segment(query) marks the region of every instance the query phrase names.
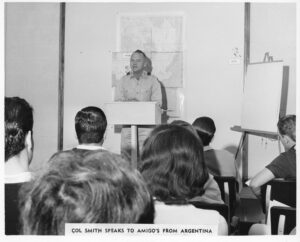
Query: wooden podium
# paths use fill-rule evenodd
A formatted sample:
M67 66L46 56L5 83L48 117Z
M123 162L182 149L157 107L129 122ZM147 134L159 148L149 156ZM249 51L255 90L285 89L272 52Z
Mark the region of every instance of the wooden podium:
M138 148L138 144L137 125L156 125L161 123L161 110L156 102L113 102L111 103L106 103L105 106L107 120L108 124L119 125L131 125L131 154L132 164L135 168L137 165Z

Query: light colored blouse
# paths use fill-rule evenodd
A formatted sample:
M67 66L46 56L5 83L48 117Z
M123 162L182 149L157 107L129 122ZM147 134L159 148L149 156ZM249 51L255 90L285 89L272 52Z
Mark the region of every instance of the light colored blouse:
M204 225L213 227L217 229L217 235L228 235L228 226L226 221L224 217L220 215L218 211L212 210L208 210L197 208L192 205L188 204L180 205L167 205L159 201L155 201L155 215L154 224L177 224Z

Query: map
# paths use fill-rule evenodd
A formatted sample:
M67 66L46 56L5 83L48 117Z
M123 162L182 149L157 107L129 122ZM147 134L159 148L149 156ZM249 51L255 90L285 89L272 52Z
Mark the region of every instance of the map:
M112 85L115 86L116 82L120 80L122 76L126 75L130 70L130 57L133 51L139 49L143 51L151 61L152 65L152 70L151 74L157 77L165 90L165 101L166 105L163 105L170 117L180 117L182 110L182 100L179 89L183 87L183 14L176 13L170 14L131 14L118 14L117 52L112 52Z
M177 14L163 15L157 14L150 15L144 14L123 14L119 16L119 38L118 45L119 51L132 52L137 49L140 49L146 52L152 51L159 52L177 52L183 50L183 14Z

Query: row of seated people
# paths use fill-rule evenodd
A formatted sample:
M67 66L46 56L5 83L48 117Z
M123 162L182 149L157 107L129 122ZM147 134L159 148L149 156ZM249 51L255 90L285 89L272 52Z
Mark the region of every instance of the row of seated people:
M203 224L215 226L220 235L228 234L228 225L224 217L216 211L196 208L193 204L197 202L223 204L218 185L209 172L202 140L205 139L198 134L205 133L204 128L197 128L196 120L195 125L181 124L160 125L153 130L145 141L138 165L138 169L132 168L130 162L102 147L103 139L107 124L105 114L101 109L94 107L88 107L79 111L75 118L75 128L79 144L75 149L55 153L43 168L33 175L28 171L33 152L33 141L32 137L33 123L33 109L23 98L5 98L5 234L64 234L65 223L137 223L180 224ZM241 182L233 162L233 170L238 183Z
M287 234L295 232L295 226L296 222L295 218L296 210L296 121L296 115L287 115L280 118L277 124L278 130L278 136L283 146L285 151L278 156L261 171L250 180L244 186L249 185L252 191L260 201L262 206L261 208L265 215L265 220L261 221L261 224L256 224L251 227L249 234L255 235L262 234L273 234L278 232ZM202 141L203 140L205 161L209 172L213 174L220 187L222 193L224 193L224 183L227 183L230 195L228 199L224 199L229 206L230 221L235 224L236 220L230 220L235 213L236 208L240 205L239 193L242 187L241 179L235 167L236 165L231 154L223 150L214 150L208 147L214 135L216 129L213 120L208 117L200 117L194 121L193 125ZM278 226L278 221L280 213L287 216L287 224L282 224L282 227ZM282 205L273 209L272 207L277 205ZM233 186L235 181L236 187ZM233 218L240 219L235 216ZM274 226L271 228L271 223Z

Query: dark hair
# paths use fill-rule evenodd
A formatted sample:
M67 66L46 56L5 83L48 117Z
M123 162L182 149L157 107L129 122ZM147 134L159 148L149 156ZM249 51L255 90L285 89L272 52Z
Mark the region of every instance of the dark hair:
M153 68L151 59L148 57L146 57L145 62L145 68L144 68L147 73L147 75L151 75Z
M185 127L188 127L190 125L187 121L181 120L174 120L169 124L173 125L177 125Z
M5 97L5 161L18 154L25 148L25 138L28 132L33 130L33 109L26 100L18 97Z
M204 189L203 187L208 178L208 172L204 162L203 147L200 139L194 134L186 128L176 125L160 125L153 130L148 138L146 139L143 147L139 169L148 185L149 188L153 195L159 200L166 202L174 201L175 202L187 200L204 193Z
M214 122L211 118L207 117L199 117L192 124L196 131L199 137L202 141L204 146L208 146L214 136L216 129Z
M75 128L77 136L78 139L80 144L85 143L98 143L102 141L107 126L107 122L106 117L103 111L99 108L91 106L84 108L77 113L75 119Z
M126 162L119 156L106 151L95 151L83 158L76 153L69 153L63 152L55 157L56 162L50 162L47 168L38 175L36 179L23 186L20 193L21 203L20 201L22 228L23 234L34 234L47 235L64 234L65 223L153 223L154 217L154 207L152 198L142 177L138 171L130 169Z
M198 135L195 129L191 124L186 121L182 120L174 120L169 124L174 125L175 125L183 127L187 129L193 133L198 137Z
M296 142L296 115L286 115L288 116L281 117L278 122L277 125L279 132L281 135L285 135L289 136L292 140Z
M137 53L143 55L143 56L146 60L148 58L144 52L138 49L139 50L135 50L132 54Z

